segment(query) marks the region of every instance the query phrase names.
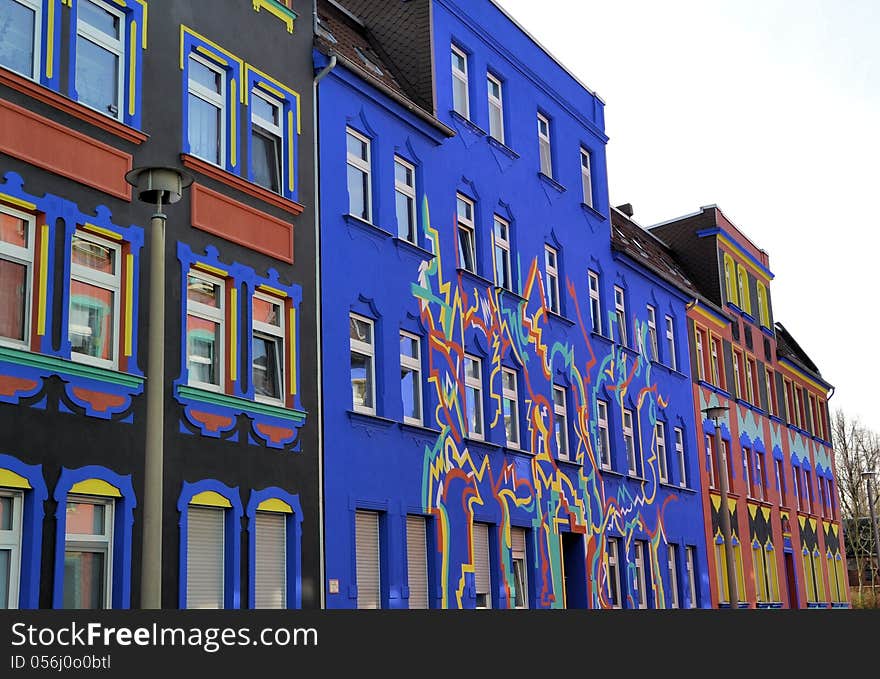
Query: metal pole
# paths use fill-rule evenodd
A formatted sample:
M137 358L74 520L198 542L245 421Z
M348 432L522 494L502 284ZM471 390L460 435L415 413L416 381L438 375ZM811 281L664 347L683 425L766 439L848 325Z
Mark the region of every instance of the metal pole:
M877 573L880 568L880 537L878 537L878 531L875 508L875 501L872 482L872 479L875 478L875 472L866 473L870 517L877 562L872 570L874 577L872 580L872 587L876 587L876 577Z
M731 608L739 608L739 602L733 548L729 506L728 505L728 465L722 442L719 421L715 419L715 432L716 452L720 465L721 505L719 516L724 544L724 549L727 566L727 576L729 595L729 603Z
M162 212L161 195L157 204L157 211L151 218L151 262L149 294L148 347L146 437L143 519L143 545L141 559L141 608L146 609L160 609L162 588L162 531L164 412L164 345L165 313L165 230L166 216Z

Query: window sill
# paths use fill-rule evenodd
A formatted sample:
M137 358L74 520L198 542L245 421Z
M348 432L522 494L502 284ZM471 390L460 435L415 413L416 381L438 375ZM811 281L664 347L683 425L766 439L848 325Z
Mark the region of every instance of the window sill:
M450 115L454 123L455 121L463 125L473 133L479 136L488 136L487 132L478 126L472 121L454 110L450 110Z
M118 121L67 97L45 87L38 83L0 67L0 83L51 106L56 109L112 134L121 139L136 144L141 144L149 138L147 134Z
M711 391L729 400L733 397L729 392L706 381L706 380L701 379L697 381L698 385Z
M480 275L469 270L461 267L457 267L456 270L458 274L464 277L471 278L475 281L488 287L495 287L495 283L492 281L481 276Z
M775 339L775 334L773 330L761 324L760 328L762 333L768 337L772 339Z
M766 500L762 500L750 495L746 497L747 502L750 504L766 507L771 509L777 506L776 504L770 501Z
M570 327L575 327L575 321L557 312L547 309L546 311L549 319L562 323Z
M581 208L587 215L604 222L607 220L606 216L601 213L592 206L585 203L581 203Z
M183 398L217 406L224 406L247 413L261 414L284 420L289 420L300 425L305 422L306 412L259 401L181 384L177 389L177 394Z
M500 451L503 447L502 445L482 439L475 439L464 435L463 440L468 446L481 447L487 448Z
M494 287L496 294L500 296L510 296L515 298L519 302L527 302L528 300L518 293L508 288L495 284Z
M434 254L407 240L398 236L393 238L393 241L396 247L403 252L414 256L423 261L429 261L435 258Z
M418 424L406 422L398 422L397 425L403 431L426 436L428 435L437 437L442 434L442 430L429 427L423 424Z
M349 226L354 226L373 236L378 236L384 239L393 239L397 237L394 234L374 224L352 214L346 213L343 218Z
M657 360L651 360L650 363L654 366L661 369L670 374L675 375L681 377L686 377L685 375L679 372L674 368L668 365Z
M502 141L498 140L490 135L487 135L487 141L489 145L497 149L509 157L513 160L519 159L520 155Z
M742 311L742 315L743 319L749 322L753 325L758 325L758 321L750 314L748 312Z
M300 215L304 211L304 206L279 194L274 193L263 187L248 181L228 171L189 154L184 153L180 156L182 164L187 168L208 177L285 211L294 216Z
M373 414L352 410L348 410L347 413L350 420L370 425L387 429L399 423L394 420Z
M682 486L668 482L660 481L658 483L660 486L671 490L689 493L692 494L696 494L696 490L693 489L686 486Z
M567 190L564 186L551 177L539 171L537 174L539 179L546 184L551 188L555 190L561 194L566 192Z
M575 460L568 458L564 458L556 457L555 460L559 465L563 465L567 467L575 468L580 469L583 465Z
M593 338L601 341L609 346L613 344L613 341L608 337L603 334L591 331L590 336Z
M629 478L628 475L622 473L611 468L600 466L599 470L601 474L606 475L610 475L616 477L620 479Z

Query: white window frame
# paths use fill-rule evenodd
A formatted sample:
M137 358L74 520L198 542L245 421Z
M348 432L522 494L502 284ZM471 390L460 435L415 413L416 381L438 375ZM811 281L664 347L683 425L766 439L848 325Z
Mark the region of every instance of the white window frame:
M739 358L739 353L736 351L732 351L732 361L734 376L734 396L738 399L742 398L740 377L741 379L741 370Z
M635 540L634 543L635 584L638 594L637 608L644 609L648 608L646 585L646 557L645 542L641 540Z
M768 408L769 413L774 416L778 416L778 405L777 400L775 397L775 380L769 367L765 367L764 373L765 373L765 384L767 392Z
M495 281L496 285L509 290L513 290L513 274L511 258L510 227L509 222L496 214L493 220L493 241L495 252L494 251ZM498 259L499 251L501 256L506 263L506 268L508 280L500 280L501 273L498 269Z
M104 534L99 536L86 534L75 534L69 532L69 527L65 527L65 540L64 549L66 553L69 548L79 551L101 553L105 554L104 593L104 609L112 609L112 585L113 581L114 523L115 503L112 499L93 496L69 494L65 500L65 505L71 503L101 505L105 506L104 517Z
M33 11L34 15L33 51L32 72L30 75L16 71L13 71L32 81L39 82L41 73L42 59L42 12L43 2L39 0L12 0ZM7 65L2 68L9 68Z
M712 435L705 435L706 453L708 465L708 486L711 490L716 488L715 477L716 464L719 471L719 477L718 481L720 485L720 465L717 465L715 458L714 443L715 439Z
M473 269L468 268L465 261L459 262L460 267L472 273L476 274L478 269L476 242L475 213L475 202L460 193L456 195L457 245L459 250L463 249L461 246L461 232L464 231L468 233L469 237L468 247L473 263ZM463 216L459 215L458 208L459 201L470 207L470 217Z
M552 152L551 131L550 122L549 118L541 113L537 113L537 121L539 148L539 164L540 172L546 176L552 178L553 176ZM542 123L546 129L546 133L542 131Z
M36 220L34 216L5 206L0 206L0 212L26 222L27 234L27 245L23 248L0 240L0 258L25 267L24 287L25 286L23 337L22 341L11 338L0 337L0 345L26 349L30 348L31 328L31 319L33 299L33 276Z
M515 605L515 598L514 591L510 594L514 597L512 601L512 608L519 610L525 610L529 608L528 573L527 565L528 559L525 551L520 555L517 550L511 548L511 571L517 588L521 587L522 599L522 605ZM523 536L524 543L527 544L528 537L524 528L516 526L512 526L510 531L521 531ZM519 563L521 567L519 571L522 575L522 581L518 583L516 563ZM513 535L511 535L511 542L513 543Z
M755 405L755 396L753 380L754 374L754 370L752 366L753 362L746 356L744 360L745 364L746 394L748 402Z
M0 550L10 551L9 578L7 585L7 597L6 608L9 610L18 608L19 602L21 570L22 543L23 503L23 493L10 489L0 488L0 498L4 497L11 498L12 510L10 530L0 530Z
M101 31L97 30L82 19L78 11L77 16L77 39L81 36L98 46L118 56L117 67L117 93L116 112L109 111L102 111L80 101L80 103L101 113L117 120L122 120L124 116L125 80L125 73L129 66L125 47L128 31L127 15L118 8L101 0L78 0L78 2L90 2L97 7L106 11L119 19L119 39L115 40ZM130 83L133 88L134 83Z
M695 572L696 570L696 555L695 557L696 548L692 546L685 546L686 562L686 566L688 581L689 598L688 607L692 609L697 608L697 601L696 578Z
M658 462L658 466L659 478L662 483L668 483L669 481L667 452L666 441L665 434L666 436L665 424L660 420L655 423L656 451Z
M505 401L512 401L512 412L514 422L513 439L510 435L505 424L505 433L507 446L513 448L520 448L520 434L519 430L520 426L518 392L518 380L516 371L508 368L502 368L502 419L503 417L503 405ZM505 382L505 376L512 378L513 389L509 389Z
M186 316L192 315L219 324L220 345L214 351L219 351L218 362L218 385L207 383L194 379L189 370L188 385L221 393L225 392L226 350L226 284L224 280L191 267L187 273L187 282L189 277L194 277L220 287L220 309L187 299ZM187 355L187 365L189 362L189 342L187 337L185 342ZM184 326L184 335L187 330Z
M352 399L352 407L354 411L370 415L375 415L377 411L376 394L376 351L375 347L376 341L376 330L374 320L358 314L352 313L349 316L349 324L352 318L368 325L370 329L371 344L350 337L350 354L355 353L369 358L370 372L369 378L371 390L371 407L356 405Z
M501 80L490 73L487 73L487 95L489 111L489 135L503 144L505 143L504 110L503 93L503 85ZM493 116L493 112L497 114L498 122L500 129L495 131L492 130ZM498 96L494 95L492 85L497 86L498 92Z
M743 446L741 448L744 480L747 498L754 498L753 491L750 448Z
M710 344L710 362L712 382L715 386L720 387L722 385L718 350L719 340L710 336L709 342Z
M774 468L778 487L779 497L779 506L782 507L787 503L785 478L784 477L784 469L782 460L774 458Z
M284 112L284 103L257 88L252 88L252 97L258 97L278 111L278 123L266 119L258 115L255 107L251 107L251 126L270 136L274 136L278 142L277 148L278 152L276 159L278 175L278 193L283 195L286 178L286 165L284 161L285 137L283 122ZM251 167L254 161L251 157Z
M416 391L416 397L415 402L418 408L418 417L414 418L404 415L403 419L405 423L419 425L423 423L424 414L423 411L421 373L421 338L414 334L404 331L400 331L400 337L411 341L415 349L415 357L406 356L402 351L400 355L401 370L411 372L413 376L413 381Z
M606 575L609 585L615 585L616 597L617 601L612 601L612 608L617 609L622 609L622 596L620 576L620 563L619 559L620 549L620 539L615 537L607 537L606 560ZM609 589L609 600L611 599L610 594L610 586Z
M667 563L670 580L670 608L675 609L680 608L678 588L678 545L671 543L667 543Z
M627 455L627 468L628 474L634 476L638 474L638 464L633 422L634 415L632 410L625 408L622 411L622 425L624 442Z
M347 139L346 142L346 164L364 173L366 177L366 195L363 196L367 222L372 222L373 216L372 183L372 154L371 141L369 138L350 127L346 127L346 137L350 136L365 144L367 158L363 159L350 153L348 149ZM364 218L358 215L351 215L359 219ZM351 200L349 196L349 211L351 206Z
M557 249L549 245L545 245L545 266L546 284L548 289L548 301L555 300L555 304L548 304L548 308L552 313L561 314L561 304L559 288L559 275L558 271L559 263L559 254ZM549 294L552 289L553 295ZM553 262L551 265L551 256Z
M463 85L464 93L464 112L455 109L455 88L453 84L453 109L460 115L470 120L469 86L469 76L468 72L469 68L469 59L468 54L454 44L450 47L452 53L462 58L464 65L464 70L458 69L455 65L453 59L451 65L451 74L453 79L458 81Z
M615 285L614 288L615 312L618 330L618 335L617 339L618 343L624 346L628 346L627 328L626 321L626 311L625 292L622 287Z
M756 498L759 500L764 501L766 492L765 486L764 465L762 461L763 455L759 450L753 450L755 471L758 479L756 486Z
M416 177L416 170L414 165L399 156L395 155L394 160L395 166L399 165L407 171L412 178L412 185L401 181L397 178L396 166L394 176L395 188L395 193L404 197L411 209L412 223L406 225L406 233L402 233L402 226L399 222L399 215L396 214L396 202L395 205L395 214L398 219L397 230L398 237L411 243L415 244L418 239L417 228L417 204L415 183Z
M678 461L679 471L679 486L683 488L687 488L687 474L685 453L684 444L684 434L682 428L676 426L674 429L676 457Z
M79 230L74 233L73 238L89 242L98 246L108 248L114 252L115 273L111 275L90 268L85 266L73 263L73 240L71 240L70 267L70 281L77 281L112 292L113 299L112 358L107 360L82 354L71 350L71 360L82 363L116 370L118 365L118 360L120 333L122 325L120 321L120 308L122 256L122 249L119 243L114 243ZM70 330L70 315L68 315L68 338ZM70 295L72 302L72 291Z
M592 326L595 333L602 335L602 326L600 285L599 274L591 270L588 271L589 290Z
M652 361L659 361L659 352L656 321L656 311L655 307L651 305L647 305L648 327L648 333L650 356Z
M553 400L554 414L555 418L561 418L562 425L559 430L561 433L561 439L557 436L557 447L559 459L569 460L567 404L566 399L567 393L564 387L553 385ZM557 396L561 396L561 401L557 401Z
M470 431L470 415L467 411L467 401L465 397L465 414L466 424L468 428L468 437L474 439L483 440L485 433L485 426L483 408L483 401L482 366L480 358L465 354L464 357L465 390L472 389L475 391L475 402L479 407L479 431ZM468 374L467 365L468 361L472 361L477 368L478 377L472 377Z
M591 152L583 147L580 148L581 164L581 172L583 195L583 203L589 207L593 207L592 167L592 156Z
M796 508L799 512L803 509L803 505L801 497L799 477L800 473L800 469L797 467L793 467L792 480L793 478L793 490L796 500Z
M674 370L677 370L676 344L675 340L674 323L673 318L669 315L665 315L665 330L667 350L667 365Z
M252 318L252 335L263 334L279 340L280 353L278 357L279 379L279 398L273 398L255 394L255 400L275 404L285 404L286 386L286 372L285 368L287 347L285 325L285 303L283 299L260 293L256 291L252 297L263 300L278 306L280 310L279 325L275 326L264 322L259 322ZM253 374L253 364L251 368Z
M694 338L695 340L695 349L697 360L697 376L698 380L702 380L705 378L704 371L704 366L705 356L703 342L703 333L699 328L695 328Z
M225 168L227 152L227 132L226 128L227 112L226 92L227 86L227 74L225 70L213 62L194 53L189 53L188 61L195 61L199 63L220 76L220 93L216 92L205 87L188 76L188 95L192 94L218 109L220 113L219 119L220 131L220 158L219 167ZM213 160L197 156L210 164L215 164Z

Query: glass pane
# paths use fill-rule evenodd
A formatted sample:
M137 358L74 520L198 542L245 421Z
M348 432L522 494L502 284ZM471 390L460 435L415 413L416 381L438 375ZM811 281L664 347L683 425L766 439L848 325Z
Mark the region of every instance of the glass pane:
M453 68L459 71L464 72L466 71L466 57L456 51L452 51L451 55L452 57L452 64Z
M252 137L253 182L274 192L280 192L280 155L281 140L276 136L267 134L255 127Z
M221 306L221 286L215 283L190 274L187 281L187 298L188 300L219 309Z
M516 388L516 378L515 374L510 372L504 371L502 374L503 389L506 391L515 392Z
M105 360L112 360L114 353L114 292L77 280L71 280L69 321L68 334L73 352Z
M368 146L366 142L350 134L347 137L347 153L357 158L366 161L368 160Z
M13 518L12 514L13 508L13 498L6 496L0 496L0 530L7 531L11 531L13 528Z
M259 297L254 297L252 302L253 312L253 321L259 322L282 328L282 305Z
M499 100L501 96L501 91L500 86L498 82L490 78L487 82L488 82L488 91L491 96Z
M507 442L518 442L519 434L518 419L518 415L516 403L513 399L503 398L503 412Z
M564 409L565 403L565 391L558 389L554 389L554 402L555 406L559 407Z
M418 341L408 336L402 335L400 339L400 352L402 356L413 358L419 358L419 350Z
M475 254L473 246L473 235L470 229L461 227L458 229L459 239L459 254L460 266L469 271L476 272L475 261Z
M468 117L468 100L467 83L457 78L453 78L453 107L456 112L465 117Z
M188 111L188 137L191 153L209 162L220 165L221 161L221 109L193 94L190 93Z
M66 508L66 531L68 535L105 535L105 523L106 505L96 503L68 502Z
M347 172L349 201L349 213L362 219L369 221L368 188L368 175L362 170L348 164Z
M104 589L105 585L105 554L98 552L88 552L72 550L66 550L64 561L64 578L63 609L101 609L105 607Z
M350 316L350 339L357 340L367 344L372 345L372 327L370 323Z
M457 214L458 218L463 220L472 221L472 213L473 207L471 203L460 198L457 198Z
M259 96L253 96L251 105L252 113L255 118L259 118L274 125L279 125L279 107L267 101Z
M480 377L479 363L472 359L465 359L465 376L479 380L481 376Z
M421 420L420 386L417 379L418 373L410 369L401 368L401 390L403 402L403 413L405 418Z
M490 113L490 136L500 141L503 141L503 113L501 108L497 105L490 105L489 109Z
M117 256L116 249L87 240L74 235L72 242L72 264L83 266L99 272L115 275Z
M219 357L219 348L221 344L221 327L219 323L191 315L187 315L187 360L190 380L207 384L219 385L220 374Z
M77 39L76 72L76 90L79 101L100 111L111 113L115 116L118 112L119 91L118 70L120 57L80 35Z
M5 213L0 212L0 242L11 244L25 249L28 245L28 233L29 225L27 221ZM4 1L0 0L0 4Z
M395 166L395 178L396 182L412 187L414 183L413 180L413 173L411 168L396 161Z
M549 142L543 139L540 144L540 167L543 174L548 176L552 176L551 150Z
M119 17L111 13L91 2L85 1L80 1L77 6L78 20L89 25L110 37L115 39L119 39Z
M254 389L256 394L276 399L281 397L281 385L279 355L279 344L277 340L262 336L254 336L252 346L253 356L252 360Z
M34 11L13 0L0 0L0 64L27 77L34 77L34 45L36 15Z
M396 213L398 229L398 236L412 242L415 240L415 224L414 203L411 197L396 191Z
M221 93L222 87L222 74L210 68L201 62L194 59L189 59L189 65L188 76L190 81L196 83L213 92Z
M351 352L350 367L350 371L353 401L354 406L358 408L366 408L370 409L373 407L372 370L372 358L362 354Z
M508 289L512 287L511 283L510 268L509 253L506 249L496 245L495 250L495 263L497 279L497 284Z
M469 431L472 434L482 435L482 405L479 397L480 392L473 388L466 389L466 407L468 419Z
M0 336L21 341L25 340L24 335L26 324L27 282L27 266L0 258L0 297L4 300L0 307Z
M0 609L9 609L9 599L10 581L12 565L12 552L8 549L2 549L0 552Z
M519 608L525 607L525 602L524 598L525 592L525 570L523 561L520 559L513 559L514 581L514 585L515 589L514 594L514 607Z

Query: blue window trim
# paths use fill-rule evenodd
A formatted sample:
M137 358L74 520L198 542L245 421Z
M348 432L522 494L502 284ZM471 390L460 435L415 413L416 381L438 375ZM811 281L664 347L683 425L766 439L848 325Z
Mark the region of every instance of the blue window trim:
M66 534L66 501L72 487L77 483L90 479L100 479L115 487L121 494L120 498L115 498L112 555L113 560L111 604L114 609L130 609L131 551L132 541L133 509L137 505L130 475L120 475L102 466L90 465L75 469L63 468L53 496L54 500L58 503L56 511L56 532L53 595L53 609L63 608L64 563Z
M285 521L287 541L286 564L287 585L286 600L288 609L300 609L302 596L301 565L302 551L301 547L303 514L298 495L291 494L277 487L270 487L265 489L252 491L246 510L248 521L248 564L248 608L255 608L256 539L256 515L259 504L268 499L279 499L290 505L294 514L288 514Z
M147 7L146 0L103 0L108 4L125 15L124 38L126 63L120 64L123 74L124 91L122 96L123 114L120 120L129 126L140 129L141 125L142 61L142 54L146 50L147 36ZM78 4L81 0L67 0L70 4L68 85L71 98L78 101L78 94L76 90L76 60ZM134 59L134 83L131 75L132 61Z
M205 491L213 491L230 501L232 507L225 510L224 559L224 609L240 609L240 538L242 507L238 487L230 487L217 480L208 479L193 483L185 482L178 500L177 508L180 515L179 522L180 539L179 560L179 609L186 609L187 575L188 508L193 497Z
M21 553L18 609L39 609L39 596L42 548L42 533L44 513L43 504L48 497L48 492L44 479L41 465L28 465L9 455L0 454L0 469L6 469L26 479L31 484L31 490L23 490Z

